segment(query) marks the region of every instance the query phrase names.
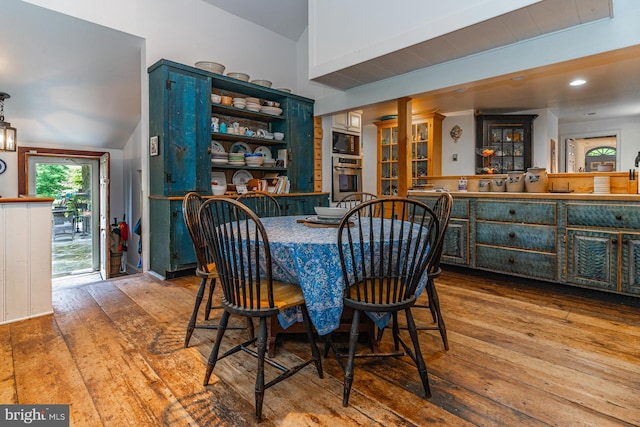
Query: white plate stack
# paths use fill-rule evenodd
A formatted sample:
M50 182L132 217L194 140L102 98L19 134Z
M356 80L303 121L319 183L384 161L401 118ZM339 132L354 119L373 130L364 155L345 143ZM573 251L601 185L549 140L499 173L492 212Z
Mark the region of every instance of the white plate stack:
M610 193L610 176L595 176L594 179L594 194L606 194Z

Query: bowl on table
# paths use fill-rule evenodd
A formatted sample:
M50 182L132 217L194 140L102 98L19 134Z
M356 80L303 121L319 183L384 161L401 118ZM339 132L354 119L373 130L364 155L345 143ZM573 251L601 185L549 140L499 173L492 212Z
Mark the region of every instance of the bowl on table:
M319 219L340 219L348 212L348 208L342 207L313 207Z

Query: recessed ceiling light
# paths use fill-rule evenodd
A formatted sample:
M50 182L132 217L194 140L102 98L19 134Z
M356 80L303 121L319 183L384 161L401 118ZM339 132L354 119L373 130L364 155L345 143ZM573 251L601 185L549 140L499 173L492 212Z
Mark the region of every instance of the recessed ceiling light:
M466 88L457 88L459 89L455 89L454 92L457 93L462 93L466 91Z
M572 86L579 86L583 85L587 83L587 81L583 79L575 79L569 83L571 87Z
M596 115L596 112L587 112L589 113L584 113L585 116L589 116Z
M516 76L511 78L512 81L519 81L524 79L526 77L521 75L520 76Z

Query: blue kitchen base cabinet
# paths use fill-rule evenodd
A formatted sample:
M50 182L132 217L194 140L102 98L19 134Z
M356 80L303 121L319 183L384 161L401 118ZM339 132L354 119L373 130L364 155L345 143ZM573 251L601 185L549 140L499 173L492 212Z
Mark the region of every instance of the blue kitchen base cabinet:
M511 193L455 193L451 220L445 236L442 263L451 264L520 277L551 282L640 297L640 205L640 196L613 195L607 196ZM409 195L432 206L438 196L416 191Z
M194 270L197 262L190 237L184 221L182 210L182 198L151 198L149 202L150 218L150 269L155 272L165 277L170 278L180 275L184 272L190 272Z

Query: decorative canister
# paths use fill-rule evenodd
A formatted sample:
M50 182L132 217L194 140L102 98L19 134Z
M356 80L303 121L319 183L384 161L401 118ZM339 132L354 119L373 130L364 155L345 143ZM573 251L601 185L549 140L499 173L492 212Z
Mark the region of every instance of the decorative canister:
M462 192L466 192L467 190L467 186L468 182L466 178L464 176L460 178L458 182L458 191Z
M491 191L494 192L502 192L506 191L506 181L507 177L497 175L491 178Z
M488 192L490 187L490 183L492 181L489 179L479 179L478 182L478 191L481 192Z
M507 175L506 188L507 192L523 192L525 188L524 173L517 171L510 171Z
M548 176L545 168L541 167L531 167L533 168L528 168L524 178L526 191L529 192L536 193L547 192L548 182Z

